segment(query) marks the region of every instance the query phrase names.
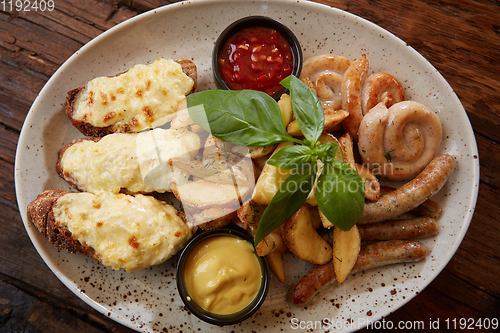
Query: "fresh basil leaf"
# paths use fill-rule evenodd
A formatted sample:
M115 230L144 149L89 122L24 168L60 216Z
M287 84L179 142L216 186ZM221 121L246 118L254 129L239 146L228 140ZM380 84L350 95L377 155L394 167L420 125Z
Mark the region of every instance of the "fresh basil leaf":
M335 158L339 147L336 143L332 142L328 142L315 147L315 151L319 159L324 163L330 163L335 161Z
M325 215L328 220L343 231L349 231L351 227L357 223L363 211L365 194L364 183L358 173L347 164L342 161L335 161L324 166L322 174L319 177L316 186L316 194L319 210Z
M273 197L270 203L266 208L259 222L255 235L254 245L256 245L275 229L281 226L291 215L297 211L307 198L314 184L316 173L316 168L311 164L310 172L306 174L291 174L284 180L277 192Z
M250 90L233 91L225 90L208 90L188 95L187 99L188 111L192 120L216 137L224 141L249 146L264 146L275 143L291 141L302 143L288 134L285 127L280 109L276 101L266 93Z
M304 137L310 144L312 148L315 145L324 129L324 112L321 102L317 96L310 88L299 79L292 74L280 82L285 87L289 89L293 107L293 112Z
M267 160L268 164L284 169L290 170L291 169L297 170L301 169L302 164L306 163L311 161L313 151L309 147L300 145L291 145L283 148L279 150L271 156L271 158Z

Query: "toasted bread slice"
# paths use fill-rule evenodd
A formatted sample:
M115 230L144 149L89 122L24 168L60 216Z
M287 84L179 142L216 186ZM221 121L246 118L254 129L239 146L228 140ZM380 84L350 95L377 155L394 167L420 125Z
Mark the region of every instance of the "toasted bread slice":
M75 106L79 94L85 91L86 86L82 86L74 89L67 93L65 111L69 119L76 128L84 135L98 137L113 133L118 133L137 132L143 129L143 128L131 126L131 122L118 122L119 118L117 110L110 110L109 115L113 117L114 120L106 121L107 126L94 126L88 121L76 118ZM187 95L196 92L197 86L197 67L193 61L186 59L182 59L174 61L181 64L182 72L192 79L193 83L192 89L185 94ZM143 111L146 115L146 117L152 117L150 113L151 111L147 105ZM126 71L111 77L117 77L128 72ZM150 119L151 123L158 119ZM106 100L102 103L107 103L107 98ZM167 95L168 91L163 93ZM133 120L131 120L133 125Z
M80 252L81 253L98 259L93 248L82 245L71 233L67 228L58 224L55 220L52 208L59 198L66 194L72 192L60 190L46 190L38 195L36 199L29 204L27 211L28 218L48 241L59 248L64 249L72 253Z
M27 214L29 219L41 233L45 237L55 246L73 253L78 252L96 259L103 265L117 270L123 267L128 273L162 263L173 255L185 245L195 230L187 225L174 207L152 197L140 195L134 196L104 192L96 195L88 193L74 192L58 190L46 190L37 196L35 200L28 205Z
M135 194L163 193L171 191L175 182L181 184L187 181L189 174L168 164L172 158L181 157L192 160L198 153L200 148L200 139L198 135L188 130L155 128L157 129L140 133L115 133L100 137L78 139L66 145L59 151L56 166L56 172L72 186L79 191L94 193L105 191L116 193Z

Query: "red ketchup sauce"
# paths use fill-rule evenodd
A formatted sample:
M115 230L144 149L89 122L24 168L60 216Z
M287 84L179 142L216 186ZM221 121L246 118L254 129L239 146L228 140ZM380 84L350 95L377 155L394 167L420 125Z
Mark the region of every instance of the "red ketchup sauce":
M221 76L229 88L233 90L249 89L262 91L272 96L284 88L278 83L292 73L293 69L293 56L291 48L286 39L277 31L271 28L263 27L252 27L241 30L235 34L224 44L219 62Z

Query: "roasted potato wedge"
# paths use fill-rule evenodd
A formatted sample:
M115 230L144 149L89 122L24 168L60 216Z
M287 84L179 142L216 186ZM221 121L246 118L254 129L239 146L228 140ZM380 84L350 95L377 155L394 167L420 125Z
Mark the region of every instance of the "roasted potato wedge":
M241 206L237 211L237 215L240 221L254 233L255 233L259 221L266 207L267 206L258 205L251 201L249 201Z
M336 130L340 124L349 114L347 111L341 109L337 110L329 109L324 109L324 132L330 132ZM297 120L294 120L288 124L287 129L287 133L295 137L302 137L303 135L298 124Z
M287 94L282 94L279 101L278 100L278 105L281 111L285 127L287 127L290 122L292 121L293 117L293 109L291 99L289 95Z
M280 230L276 229L265 237L264 239L257 244L256 249L256 253L260 256L265 256L271 253L275 252L284 253L288 251L288 249L285 244L282 238Z
M203 181L190 182L173 188L173 192L177 199L181 201L185 205L199 209L204 209L216 207L233 207L235 211L240 205L241 199L246 197L250 193L250 188L240 186L237 188L232 184L215 183L201 180ZM205 193L210 193L209 197Z
M317 264L324 264L328 262L332 259L332 249L328 243L318 234L313 224L311 214L307 205L303 205L299 210L292 215L281 227L281 233L286 246L298 258Z
M334 226L334 224L330 222L326 216L318 209L320 219L321 219L322 224L324 228L330 228Z
M345 110L341 109L333 110L335 109L328 109L328 108L324 110L324 130L325 132L329 132L334 131L339 129L339 126L343 120L349 116L349 112Z
M276 276L280 282L284 284L285 282L285 274L283 258L281 253L277 252L273 252L266 255L266 257L267 261L271 270Z
M355 169L355 161L353 149L353 141L351 136L348 132L343 135L338 140L340 144L340 148L343 152L344 162L348 164L354 169Z
M236 216L236 211L232 210L212 208L214 209L207 209L200 212L200 213L193 216L196 222L196 218L200 221L209 221L204 223L199 224L195 222L201 230L209 230L222 228L230 224ZM223 214L229 210L229 213L225 215ZM217 218L212 219L213 215Z
M362 179L365 187L365 198L372 201L377 201L380 196L380 184L376 176L372 173L370 169L360 164L355 163L355 169Z
M236 145L230 150L234 153L236 153L243 156L249 155L249 157L253 159L265 156L269 154L274 150L277 145L275 144L271 144L273 145L261 146L246 146Z
M359 254L361 246L361 238L357 226L355 225L348 231L343 231L337 227L334 227L333 234L333 266L338 283L342 283L350 273L355 264Z
M273 197L276 193L284 180L290 175L291 171L282 169L269 164L265 164L259 177L256 183L253 191L252 200L255 203L262 205L268 205ZM286 143L281 143L276 147L275 152L284 147L293 144L288 142Z

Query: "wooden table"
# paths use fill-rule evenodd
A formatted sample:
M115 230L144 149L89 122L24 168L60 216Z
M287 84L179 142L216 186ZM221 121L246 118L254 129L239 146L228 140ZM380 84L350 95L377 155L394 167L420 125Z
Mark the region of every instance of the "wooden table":
M384 319L395 323L402 321L441 321L468 318L472 320L499 318L500 301L499 210L500 203L498 171L500 163L500 68L498 60L500 53L500 3L494 0L410 0L406 1L382 0L377 1L359 0L320 0L319 2L348 11L369 20L395 34L418 51L439 70L455 91L463 104L474 129L479 150L481 169L479 197L472 223L458 251L442 273L424 290L406 305ZM18 210L27 208L17 206L14 184L14 164L16 147L24 119L33 101L45 83L63 62L84 44L114 25L143 12L175 1L151 0L55 0L55 11L22 12L1 8L4 1L0 1L0 268L0 332L131 332L90 308L63 285L41 260L26 233ZM436 331L446 331L442 324Z

